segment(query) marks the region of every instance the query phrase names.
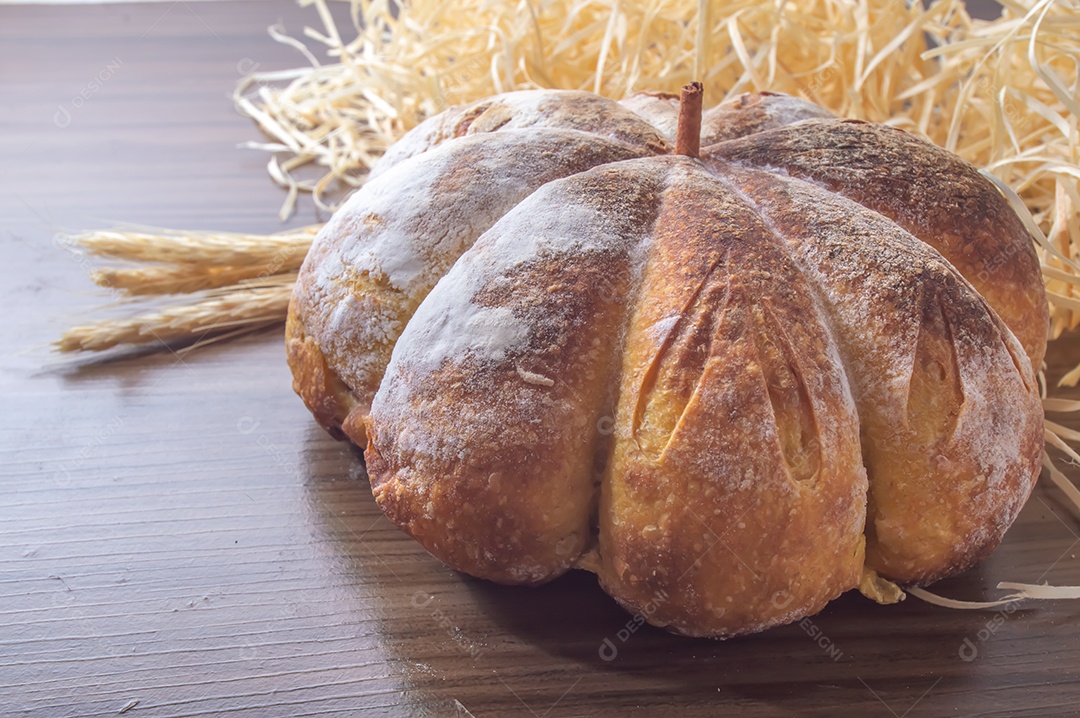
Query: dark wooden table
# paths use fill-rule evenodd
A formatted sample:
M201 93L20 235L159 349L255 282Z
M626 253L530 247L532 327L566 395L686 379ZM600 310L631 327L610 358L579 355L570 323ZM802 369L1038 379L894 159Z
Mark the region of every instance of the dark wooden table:
M527 716L674 715L1043 716L1076 714L1080 705L1080 603L1060 602L1000 613L950 611L911 600L888 608L848 594L807 622L728 642L683 639L649 628L624 632L628 619L586 574L573 574L537 590L504 588L468 579L443 567L384 519L371 498L359 455L320 432L291 390L279 331L179 357L169 352L107 364L77 364L51 356L47 344L103 298L86 280L86 266L54 247L54 233L123 221L181 227L273 232L282 192L263 175L264 156L234 148L257 132L233 111L228 95L244 68L285 68L300 58L267 38L265 27L281 18L294 33L315 16L286 2L179 3L53 8L0 6L0 235L3 239L3 406L0 427L0 716L112 716L128 707L131 716ZM994 596L998 579L1080 584L1080 519L1056 490L1041 484L1003 545L984 565L938 588L962 599ZM1051 377L1080 352L1079 343L1053 349ZM109 66L108 77L82 101L74 101ZM318 221L308 203L291 225Z

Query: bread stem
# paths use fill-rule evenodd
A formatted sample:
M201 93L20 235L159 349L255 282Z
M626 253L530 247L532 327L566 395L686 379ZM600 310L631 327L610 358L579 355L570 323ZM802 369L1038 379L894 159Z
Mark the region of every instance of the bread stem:
M696 81L682 87L676 138L675 154L696 158L699 156L701 127L703 92L703 84Z

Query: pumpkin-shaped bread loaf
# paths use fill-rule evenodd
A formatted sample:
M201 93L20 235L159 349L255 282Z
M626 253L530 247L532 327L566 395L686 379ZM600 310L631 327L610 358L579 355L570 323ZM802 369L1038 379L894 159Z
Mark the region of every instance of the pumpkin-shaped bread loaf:
M807 616L850 588L928 583L968 568L993 550L1027 498L1041 466L1042 416L1035 375L1045 352L1047 305L1031 238L1004 198L970 164L897 128L840 119L800 99L767 93L743 96L695 116L692 87L679 124L679 97L645 93L617 103L583 91L516 91L448 110L418 126L387 152L366 182L322 230L300 272L286 330L295 388L324 427L363 446L374 496L387 516L445 563L468 574L504 583L539 584L578 566L595 572L604 588L627 609L682 634L720 637L752 632Z

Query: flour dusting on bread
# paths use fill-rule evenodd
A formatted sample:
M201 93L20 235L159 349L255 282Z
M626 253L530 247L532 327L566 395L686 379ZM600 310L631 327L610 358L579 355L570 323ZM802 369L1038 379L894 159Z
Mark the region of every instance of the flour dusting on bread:
M663 93L642 93L617 103L584 92L532 91L503 94L449 110L414 129L373 169L372 178L324 228L303 267L290 313L290 357L302 396L325 424L368 446L365 455L374 495L386 515L449 565L497 582L534 584L586 564L621 605L679 633L722 637L761 630L812 613L872 572L899 582L926 583L971 566L995 547L1030 493L1039 468L1043 424L1034 373L1045 349L1046 298L1025 230L991 186L965 163L894 128L842 120L801 99L767 93L741 95L703 113L701 159L666 155L676 130L677 98Z
M633 145L570 129L507 130L488 136L464 136L400 163L363 186L321 231L298 279L296 310L327 359L327 363L354 392L362 406L370 403L400 332L425 295L479 235L534 190L550 181L599 165L653 153L647 133Z

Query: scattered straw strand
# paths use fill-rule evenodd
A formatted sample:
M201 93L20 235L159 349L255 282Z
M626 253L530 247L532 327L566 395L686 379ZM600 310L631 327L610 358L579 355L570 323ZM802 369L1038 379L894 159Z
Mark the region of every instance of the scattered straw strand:
M948 598L919 587L909 587L905 589L907 593L933 605L954 609L967 610L982 610L998 608L1028 600L1073 600L1080 599L1080 586L1053 586L1046 584L1030 584L1010 582L999 582L996 587L1001 590L1009 590L1013 592L999 599L988 601L968 601Z

